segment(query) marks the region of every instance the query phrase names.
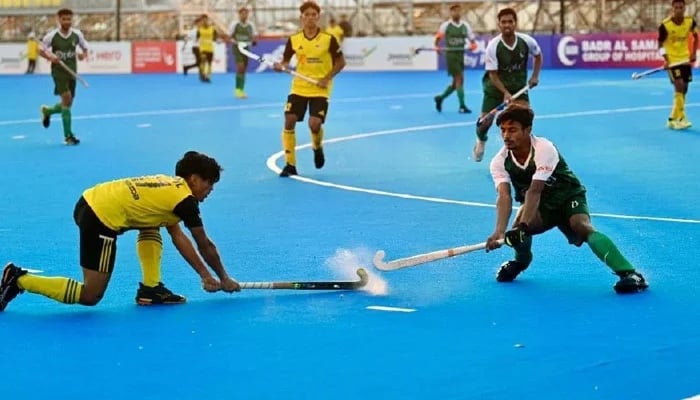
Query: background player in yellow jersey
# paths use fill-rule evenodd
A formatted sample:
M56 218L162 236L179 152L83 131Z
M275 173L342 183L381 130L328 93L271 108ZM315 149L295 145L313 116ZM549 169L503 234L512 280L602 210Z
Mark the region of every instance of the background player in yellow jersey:
M687 93L689 84L692 80L692 66L695 62L698 45L697 22L690 16L685 16L685 0L672 0L672 15L661 22L658 31L659 52L664 58L664 65L667 69L669 65L681 62L689 62L684 65L673 67L668 70L671 81L674 86L674 97L672 110L667 122L667 127L674 129L686 129L692 126L685 113L685 97ZM692 35L692 45L687 42Z
M120 179L99 184L84 191L74 208L74 219L80 230L80 262L83 273L83 283L64 277L48 277L30 274L25 270L10 263L5 267L0 284L0 312L19 294L25 291L40 294L66 304L96 305L101 299L109 283L114 266L117 248L117 236L128 230L138 229L137 252L143 271L144 282L140 283L136 298L137 303L143 305L185 303L185 298L170 291L160 281L160 263L162 251L161 227L166 227L175 247L201 278L203 289L210 292L221 290L231 292L240 290L239 284L227 274L216 247L206 234L200 215L199 202L204 201L220 178L221 167L216 160L198 152L189 151L176 164L176 176L159 175ZM197 245L199 255L188 236L179 227L181 220L190 231ZM207 263L220 279L215 279L207 268Z
M325 158L322 147L323 127L328 110L328 100L332 87L332 79L345 67L345 60L338 41L331 35L322 31L319 26L320 8L315 2L307 1L300 6L302 31L290 36L286 44L282 62L275 64L275 70L280 71L287 69L292 57L296 54L297 62L296 70L301 74L317 80L319 84L315 85L297 77L293 78L291 90L286 103L284 129L282 133L282 142L285 153L286 164L281 173L280 177L286 177L297 174L295 152L296 141L295 132L295 126L298 121L303 121L307 108L309 112L309 123L315 167L319 169L323 167Z
M212 25L207 15L203 14L200 18L200 23L197 29L197 38L199 42L200 55L199 64L200 81L210 83L211 81L212 64L214 56L215 45L217 38L217 32L216 27Z
M328 25L325 30L325 32L335 37L341 47L344 39L344 31L342 27L338 24L335 18L331 16L329 19Z
M32 31L28 36L26 55L28 62L27 71L26 69L26 74L33 74L35 70L37 58L38 58L39 46L34 33Z

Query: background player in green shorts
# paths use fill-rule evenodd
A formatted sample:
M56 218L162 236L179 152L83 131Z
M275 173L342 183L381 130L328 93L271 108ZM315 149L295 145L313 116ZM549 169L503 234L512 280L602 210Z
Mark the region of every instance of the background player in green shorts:
M498 24L501 33L489 42L486 49L485 69L486 71L482 79L483 95L482 108L479 121L476 127L477 140L473 150L473 160L480 163L484 154L488 131L493 121L492 117L480 120L486 114L505 101L511 101L511 95L527 85L534 88L539 82L539 76L542 65L543 59L540 47L533 37L516 31L517 23L517 13L511 8L504 8L498 14ZM530 56L534 57L534 63L532 75L528 82L527 76L528 62ZM517 100L529 104L529 98L526 93L520 96Z
M470 49L476 49L476 44L472 29L468 23L461 20L461 6L457 4L450 6L450 15L451 19L442 23L435 38L435 47L439 48L440 41L444 39L445 46L448 50L445 51L446 64L448 75L452 77L452 81L442 94L435 97L435 105L438 112L442 112L442 104L443 100L456 91L458 96L460 113L471 113L471 110L465 105L463 83L464 85L464 51L467 38L470 42ZM442 52L438 50L439 55Z
M497 218L495 231L487 240L487 251L501 246L498 240L505 239L505 243L515 250L515 260L508 261L499 268L496 279L500 282L511 282L530 265L533 257L531 250L532 236L543 233L556 227L566 236L570 244L581 246L585 241L596 256L618 275L619 279L614 288L617 293L634 293L648 288L644 278L622 254L607 236L595 230L591 222L586 200L586 190L550 140L532 135L531 131L534 113L528 106L516 103L507 107L497 118L497 124L501 130L504 146L491 161L490 169L497 191ZM515 200L521 203L512 230L506 231L512 208L511 185L515 193Z
M257 32L253 24L248 22L249 10L245 7L241 7L238 12L239 16L239 20L232 23L229 29L229 34L234 47L232 49L236 64L236 84L234 94L237 98L243 98L247 97L244 91L246 69L248 65L248 58L239 51L238 47L238 43L246 43L250 45L256 45Z
M73 12L69 9L62 9L57 12L59 27L49 32L43 39L44 48L51 50L51 53L41 49L40 54L52 63L51 72L54 83L54 94L61 97L61 102L51 107L45 105L41 106L42 124L45 128L49 128L51 115L60 113L62 118L65 144L75 145L80 142L72 132L71 106L75 97L76 81L58 62L63 61L67 67L73 71L77 72L77 60L84 60L88 54L88 45L81 31L72 27ZM82 53L75 52L78 46L82 48Z

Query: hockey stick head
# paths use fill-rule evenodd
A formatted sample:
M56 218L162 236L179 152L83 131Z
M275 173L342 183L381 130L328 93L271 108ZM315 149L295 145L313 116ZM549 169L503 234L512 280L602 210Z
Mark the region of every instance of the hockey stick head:
M359 289L365 286L366 286L369 281L369 276L367 272L364 268L358 268L356 272L359 277L360 277L360 281L354 283L354 287L355 289Z
M637 80L642 76L639 73L635 72L634 72L631 77L633 80Z
M375 255L373 259L373 263L376 268L383 271L387 271L391 270L391 269L388 264L384 262L385 252L382 250L380 250L375 253Z

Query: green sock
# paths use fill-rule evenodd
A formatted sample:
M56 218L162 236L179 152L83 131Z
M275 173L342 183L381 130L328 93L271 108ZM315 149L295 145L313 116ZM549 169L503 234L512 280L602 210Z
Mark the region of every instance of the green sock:
M243 90L245 85L245 76L246 75L242 74L240 76L240 89Z
M49 115L51 115L61 113L63 108L61 103L58 103L53 106L48 108L47 111Z
M70 107L64 107L61 112L64 133L64 137L68 138L68 137L72 136L71 125L71 111Z
M439 97L443 99L447 98L450 95L454 92L455 88L451 85L449 85Z
M634 271L634 267L620 252L612 241L605 235L599 232L594 232L588 236L587 243L597 257L615 272L628 271Z
M460 107L466 107L464 100L465 99L464 90L461 86L460 88L456 89L457 95L459 101Z
M242 89L242 79L241 75L237 74L236 73L235 82L235 88L238 89Z

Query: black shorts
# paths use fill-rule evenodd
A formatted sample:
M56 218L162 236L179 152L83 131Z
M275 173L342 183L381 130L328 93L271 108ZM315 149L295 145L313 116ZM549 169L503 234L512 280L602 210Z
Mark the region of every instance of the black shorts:
M328 107L328 99L324 97L305 97L294 94L290 94L287 99L287 102L285 106L285 115L292 114L296 116L298 122L304 120L304 116L308 107L310 117L316 117L321 119L322 123L324 122L327 115Z
M674 83L676 79L681 79L683 82L688 83L692 81L692 69L691 65L685 65L677 66L669 69L668 71L671 82Z
M98 218L92 209L87 203L85 199L81 197L76 204L74 212L74 219L80 231L80 265L84 268L104 273L112 273L114 266L116 257L118 232L112 230L105 226Z

